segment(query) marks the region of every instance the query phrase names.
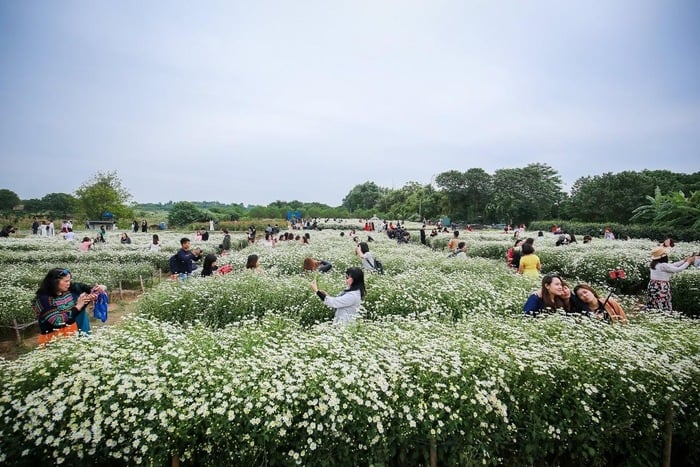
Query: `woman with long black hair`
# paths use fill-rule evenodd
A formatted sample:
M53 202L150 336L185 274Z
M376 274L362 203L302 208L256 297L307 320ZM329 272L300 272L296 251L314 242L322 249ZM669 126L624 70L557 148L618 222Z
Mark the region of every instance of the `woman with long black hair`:
M108 289L103 285L90 286L82 283L72 282L72 275L69 269L54 268L50 270L42 281L32 304L38 320L42 336L40 343L47 342L54 333L62 334L80 331L90 333L90 325L86 310L87 305L94 302L99 293L104 293Z
M334 324L343 324L355 320L359 314L359 308L366 292L364 281L364 274L361 268L354 267L346 269L346 287L338 296L332 297L326 291L319 290L315 278L310 284L311 288L327 307L335 309Z

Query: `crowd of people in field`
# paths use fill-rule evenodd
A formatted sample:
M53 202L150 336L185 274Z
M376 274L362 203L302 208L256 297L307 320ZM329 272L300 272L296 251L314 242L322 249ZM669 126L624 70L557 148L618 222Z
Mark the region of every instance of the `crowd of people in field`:
M627 315L611 292L601 295L590 284L580 283L572 288L563 277L556 274L542 274L542 264L535 250L535 237L525 237L525 225L514 228L507 225L503 232L513 235L513 245L506 250L505 261L508 269L525 277L541 278L540 287L528 296L522 312L531 317L558 310L582 314L616 323L628 323ZM400 244L410 242L410 233L402 223L383 221L379 224L369 220L360 223L367 240L363 242L357 230L341 231L340 235L351 240L359 265L345 270L345 288L335 297L319 289L314 279L309 286L324 304L335 310L335 322L344 323L357 318L362 299L365 295L365 273L384 273L383 266L370 250L369 244L374 241L373 235L382 234ZM34 305L42 332L49 334L55 331L65 332L65 328L82 321L81 314L87 304L95 301L98 293L107 291L103 286L89 286L72 282L72 276L67 269L51 269L38 290ZM673 240L669 238L658 244L651 252L650 277L646 293L646 307L650 309L672 311L670 277L693 265L700 268L700 255L692 255L671 263L668 254L674 246ZM204 253L200 247L191 249L191 240L184 236L180 241L180 248L170 259L170 270L173 280L187 280L201 267L198 276L205 277L223 275L233 271L233 264L219 265L221 258L226 256L232 248L231 237L227 229L222 229L223 238L214 252ZM246 232L247 244L273 249L284 243L294 242L303 245L311 244L311 230L317 229L320 224L318 219L290 222L287 232L280 233L279 225L268 224L259 239L255 225L251 225ZM447 242L448 259L467 258L468 252L463 233L472 232L471 225L462 231L439 224L431 226L430 238L445 234L451 236ZM303 259L301 272L327 273L333 266L329 261L308 256ZM79 245L79 250L88 251L97 243L105 241L105 229L102 225L95 238L84 236ZM556 247L578 242L575 235L553 226L551 233L557 237ZM264 274L259 254L249 254L243 269L255 274ZM53 229L53 221L39 223L36 219L31 231L37 235L50 235ZM60 234L67 239L74 240L71 221L63 221ZM211 236L205 228L195 231L195 242L207 242ZM158 234L153 234L148 249L156 252L162 250ZM140 225L135 219L132 224L133 232L148 232L148 223L144 220ZM423 224L419 231L421 245L427 245L427 225ZM131 245L131 238L126 231L120 234L120 244ZM13 226L5 226L1 236L8 236L16 231ZM606 240L616 239L607 228L601 237ZM592 242L591 236L583 236L584 243Z

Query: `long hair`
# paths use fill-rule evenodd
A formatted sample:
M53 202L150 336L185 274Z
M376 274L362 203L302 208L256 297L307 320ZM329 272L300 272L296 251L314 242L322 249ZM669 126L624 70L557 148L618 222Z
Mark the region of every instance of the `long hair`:
M564 283L558 275L552 274L548 274L543 277L541 283L541 296L544 304L546 308L550 308L554 309L559 308L567 308L562 298L556 295L553 299L551 296L552 295L547 287L550 286L555 279L560 281L563 287Z
M211 253L207 254L204 260L202 269L202 273L209 272L213 271L212 265L217 261L217 257L215 254Z
M607 301L604 303L598 293L590 285L586 284L578 284L574 289L574 294L577 298L583 305L588 306L588 304L581 301L578 297L577 292L582 289L591 292L597 300L597 308L589 311L594 312L601 310L605 310L605 305Z
M369 247L367 243L365 242L360 242L359 245L360 249L363 254L369 252Z
M36 293L37 297L44 295L55 297L57 296L57 292L58 282L64 277L72 274L68 269L58 268L54 268L49 270L47 274L40 284L39 288Z
M319 264L319 262L314 259L310 257L308 257L304 259L303 264L303 271L315 271Z
M364 298L366 292L364 280L364 273L362 269L357 267L351 267L346 270L346 275L353 279L352 284L347 290L350 291L359 290L362 298Z
M246 264L246 269L255 269L259 258L260 257L256 254L252 254L248 256Z
M669 260L667 255L665 255L660 258L652 260L650 264L650 269L655 269L656 265L662 263L668 263Z

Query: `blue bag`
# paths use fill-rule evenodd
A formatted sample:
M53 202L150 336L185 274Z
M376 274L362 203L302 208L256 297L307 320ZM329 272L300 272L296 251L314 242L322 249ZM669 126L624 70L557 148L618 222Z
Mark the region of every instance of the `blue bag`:
M97 297L94 306L94 319L100 319L103 323L106 322L108 315L108 295L102 291Z

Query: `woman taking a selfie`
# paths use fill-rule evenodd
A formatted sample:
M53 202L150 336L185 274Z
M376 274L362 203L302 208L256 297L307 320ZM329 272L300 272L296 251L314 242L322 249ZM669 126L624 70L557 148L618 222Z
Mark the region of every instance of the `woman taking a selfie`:
M604 319L608 316L611 322L616 322L627 323L628 319L623 309L615 299L608 297L603 301L595 290L589 284L579 284L574 289L574 293L583 305L584 312L589 311L593 317Z
M346 269L346 287L338 296L334 297L329 296L327 292L319 290L315 278L310 284L311 288L327 307L335 309L334 324L343 324L355 320L359 313L358 311L365 294L364 274L361 268L354 267Z

